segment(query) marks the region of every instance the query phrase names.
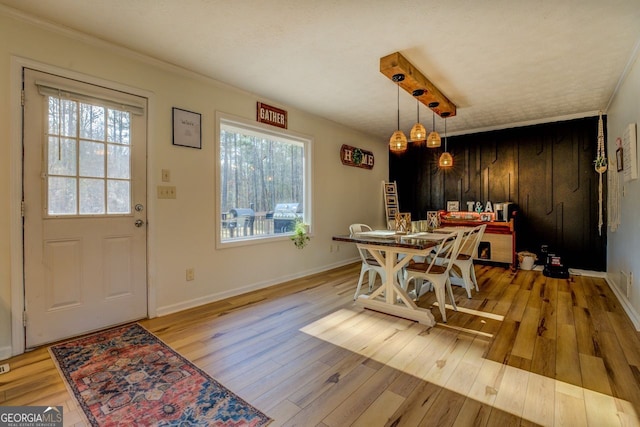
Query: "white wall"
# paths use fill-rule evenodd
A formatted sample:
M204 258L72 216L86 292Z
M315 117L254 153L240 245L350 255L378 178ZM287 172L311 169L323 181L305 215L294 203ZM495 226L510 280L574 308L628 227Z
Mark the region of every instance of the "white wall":
M20 119L19 106L10 100L21 81L12 77L12 61L17 57L151 92L148 148L149 280L153 296L152 309L162 314L340 265L358 256L351 245L341 245L340 251L330 251L332 235L346 233L349 223L363 222L380 227L384 221L381 182L388 177L388 154L385 142L321 118L194 74L65 30L39 24L9 14L8 10L0 8L0 103L0 267L0 360L11 355L11 303L20 299L11 289L20 289L21 271L19 247L14 244L20 235L18 215L20 181L18 156L20 144L19 135ZM313 239L307 248L298 251L289 240L219 250L215 248L214 228L216 165L214 157L215 131L215 112L219 111L253 120L258 100L289 110L289 130L313 137ZM203 150L173 146L171 142L171 107L178 107L202 113ZM343 166L338 158L341 144L348 144L375 152L375 166L372 170ZM160 169L171 169L171 185L177 186L178 200L158 200L154 198L156 185L160 184ZM195 267L196 281L185 282L186 267Z
M640 311L640 221L637 216L640 211L640 179L624 183L623 174L619 173L621 192L621 224L615 232L608 231L607 266L607 276L614 289L619 291L618 296L632 318L636 323L636 328L640 327L638 315ZM615 139L622 136L624 131L629 124L640 124L640 56L636 56L635 60L618 90L607 112L608 117L607 146L609 156L614 156L616 148ZM633 273L634 282L631 289L630 297L626 299L626 285L620 271L627 273ZM609 173L618 173L609 169Z

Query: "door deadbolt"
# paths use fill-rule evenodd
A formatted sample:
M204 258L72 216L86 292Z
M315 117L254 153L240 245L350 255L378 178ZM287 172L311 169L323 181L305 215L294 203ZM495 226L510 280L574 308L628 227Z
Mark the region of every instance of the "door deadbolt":
M136 204L135 206L135 210L138 212L140 212L144 210L144 208L142 204Z

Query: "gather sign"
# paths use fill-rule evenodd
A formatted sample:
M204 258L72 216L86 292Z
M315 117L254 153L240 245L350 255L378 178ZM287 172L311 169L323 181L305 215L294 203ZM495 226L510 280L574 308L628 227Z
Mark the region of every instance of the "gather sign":
M341 160L343 165L358 167L368 169L372 169L374 165L374 156L372 152L358 148L343 144L341 148L340 153Z
M257 121L261 123L265 123L274 126L282 128L287 129L287 111L259 102L257 102Z

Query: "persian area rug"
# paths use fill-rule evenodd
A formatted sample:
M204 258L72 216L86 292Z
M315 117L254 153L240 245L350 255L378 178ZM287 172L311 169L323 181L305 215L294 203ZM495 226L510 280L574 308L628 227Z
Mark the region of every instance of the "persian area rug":
M49 350L69 389L78 402L92 426L264 426L270 423L271 419L226 388L169 347L148 331L138 324L130 324L52 346Z

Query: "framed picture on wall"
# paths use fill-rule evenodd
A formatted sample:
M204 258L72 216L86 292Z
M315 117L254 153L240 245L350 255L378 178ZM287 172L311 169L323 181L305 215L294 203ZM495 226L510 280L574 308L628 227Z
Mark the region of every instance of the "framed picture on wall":
M459 201L447 201L447 211L452 212L458 212L459 210Z
M201 149L201 114L173 107L172 109L173 123L173 145Z
M616 157L617 171L619 172L623 171L624 167L623 156L623 149L624 148L620 147L616 149Z

